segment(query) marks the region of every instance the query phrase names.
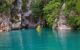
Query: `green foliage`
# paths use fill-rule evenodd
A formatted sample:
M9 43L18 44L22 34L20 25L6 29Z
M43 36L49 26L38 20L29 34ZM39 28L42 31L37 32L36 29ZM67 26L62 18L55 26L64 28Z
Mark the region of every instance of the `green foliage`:
M80 13L80 0L77 0L76 6L76 10Z
M32 7L31 5L32 9L32 13L33 11L32 16L41 16L43 12L43 10L42 10L44 5L43 4L42 0L33 0L32 3Z
M66 5L66 9L68 10L75 9L76 4L76 0L67 0L65 1Z
M1 0L0 3L0 12L7 12L8 11L9 12L11 4L12 4L13 0Z
M65 5L65 15L69 14L67 15L69 15L70 11L75 11L76 7L76 0L66 0L65 3L66 7Z
M80 16L71 16L69 17L68 18L68 23L71 27L76 28L80 28Z
M54 0L50 1L46 6L45 5L43 9L44 11L44 16L47 22L48 26L52 26L53 23L57 15L59 15L60 5L61 5L59 1L60 0Z
M65 8L66 13L68 13L67 17L68 15L67 20L69 25L73 28L80 28L80 13L79 15L80 11L80 7L79 3L80 5L80 0L67 0L66 3L66 10ZM71 11L75 12L72 14L72 15L71 17L70 12ZM77 16L76 17L76 15L77 15Z

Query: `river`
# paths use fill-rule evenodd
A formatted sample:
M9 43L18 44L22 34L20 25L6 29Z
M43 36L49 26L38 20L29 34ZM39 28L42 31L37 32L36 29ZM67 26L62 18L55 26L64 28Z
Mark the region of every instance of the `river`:
M8 32L4 32L0 33L0 50L80 50L80 30L76 30L68 31L69 30L63 31L65 30L60 31L56 31L49 28L44 28L39 32L37 32L36 29L29 29L19 30L15 30Z

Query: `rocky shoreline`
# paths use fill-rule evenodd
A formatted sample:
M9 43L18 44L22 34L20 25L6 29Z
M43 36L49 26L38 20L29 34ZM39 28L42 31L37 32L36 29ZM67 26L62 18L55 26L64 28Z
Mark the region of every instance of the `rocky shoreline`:
M9 17L6 15L4 15L0 14L0 32L3 32L13 30L25 28L36 28L39 24L40 26L41 22L35 23L33 22L32 24L30 21L26 24L27 21L20 21L12 22L10 18L11 17ZM43 25L42 23L41 27ZM17 20L18 20L18 19L17 18ZM27 20L27 19L26 18L26 20Z

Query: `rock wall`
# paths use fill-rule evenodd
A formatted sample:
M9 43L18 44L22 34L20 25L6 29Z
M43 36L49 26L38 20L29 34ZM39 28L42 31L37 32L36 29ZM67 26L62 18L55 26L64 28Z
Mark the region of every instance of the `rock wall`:
M70 25L68 25L66 19L67 21L64 11L65 7L65 3L63 3L63 4L60 11L60 16L59 14L58 18L55 19L55 23L54 24L56 25L53 25L53 28L60 29L61 30L66 29L70 29L72 28L68 26Z
M21 28L21 23L22 11L22 0L15 0L13 3L13 4L11 12L11 17L12 27L11 25L12 29L17 29Z
M1 14L0 15L0 32L7 31L11 30L11 22L9 17L5 15Z

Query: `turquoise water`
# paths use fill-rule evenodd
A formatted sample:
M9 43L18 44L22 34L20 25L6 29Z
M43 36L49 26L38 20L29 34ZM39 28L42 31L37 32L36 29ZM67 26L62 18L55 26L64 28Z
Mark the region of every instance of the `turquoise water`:
M48 28L44 28L39 32L38 32L34 29L21 30L17 30L13 31L0 33L0 50L80 50L80 31L79 30L67 31L69 30L64 31L66 30L58 31L52 30Z

